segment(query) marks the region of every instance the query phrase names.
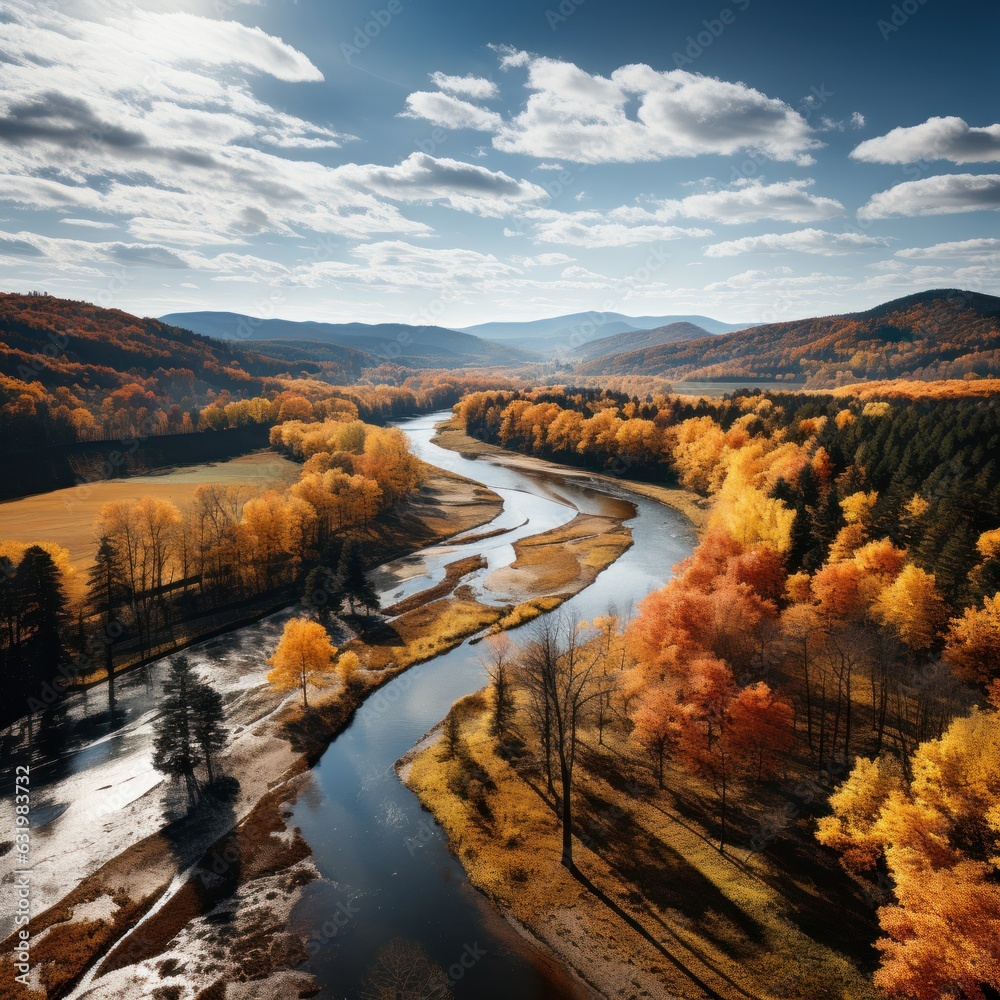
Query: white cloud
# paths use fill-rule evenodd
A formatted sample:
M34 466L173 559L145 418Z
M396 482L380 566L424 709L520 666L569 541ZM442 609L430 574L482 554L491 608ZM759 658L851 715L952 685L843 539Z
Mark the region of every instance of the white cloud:
M700 219L729 224L743 224L765 220L792 222L816 221L844 214L844 206L836 200L811 194L807 189L813 182L809 179L764 184L758 180L743 180L731 188L694 194L681 199L655 202L648 208L635 205L618 207L605 212L583 211L569 213L543 208L525 211L525 217L535 224L536 240L590 248L633 245L685 237L712 236L712 230L677 226L678 219Z
M441 72L435 72L431 74L431 81L441 90L454 94L462 95L476 99L489 99L499 97L499 91L496 84L485 78L468 75L463 77L447 75Z
M813 162L809 152L821 146L804 116L787 104L742 83L733 83L677 69L661 72L641 63L623 66L607 77L590 74L572 63L538 56L499 46L502 69L527 68L529 96L521 112L508 119L445 93L417 92L408 96L406 116L424 118L444 127L466 127L495 132L493 143L498 150L548 158L563 158L582 163L640 162L710 153L727 155L746 150L771 158L806 164ZM431 74L435 82L456 80L443 74Z
M689 157L707 153L727 155L750 149L773 159L811 163L810 151L820 146L804 117L787 104L741 83L733 83L681 70L660 72L642 63L617 68L609 77L591 75L572 63L520 53L505 57L504 66L527 66L530 95L522 111L501 126L493 142L497 149L545 158L563 158L586 163L651 161L671 157Z
M6 19L0 22L0 133L5 149L0 199L27 208L116 218L142 241L202 245L207 242L236 242L263 232L293 238L309 231L369 239L372 234L419 234L430 228L402 216L396 207L350 183L334 169L305 158L287 159L281 152L337 146L351 138L327 126L300 119L259 100L250 89L246 74L267 74L282 80L305 82L323 79L306 55L258 29L188 14L157 14L128 3L86 6L87 17L72 15L80 6L44 7L22 1L6 4Z
M561 172L565 169L563 165L558 163L552 163L544 162L536 165L533 169L537 170Z
M959 164L1000 161L1000 124L983 127L970 127L961 117L933 117L918 126L895 128L885 135L861 142L850 154L853 159L866 162L898 164L929 160L946 160Z
M902 183L872 196L859 211L859 217L866 219L888 218L894 216L925 216L986 210L1000 210L1000 174L951 174L931 177Z
M62 218L59 220L60 224L97 229L114 229L118 228L116 224L108 222L77 218Z
M407 110L402 113L403 117L425 119L441 127L452 129L468 128L481 131L494 131L502 125L501 115L445 93L421 91L410 94L406 100Z
M526 212L525 216L534 222L536 241L585 248L622 247L689 237L703 237L712 235L711 230L685 228L657 221L655 216L641 209L619 208L607 213L588 211L565 213L541 209ZM643 221L637 221L637 214Z
M978 238L961 241L939 243L928 247L914 247L897 250L895 257L910 259L929 259L952 258L977 259L1000 259L1000 238Z
M806 190L813 185L812 179L791 180L767 184L755 179L739 181L733 188L690 195L678 201L661 202L661 206L672 211L679 216L717 221L728 224L737 224L768 220L783 221L799 223L833 218L844 214L844 206L835 199L813 195Z
M705 248L705 256L718 258L757 253L800 253L836 256L888 245L889 240L879 237L872 237L856 233L835 233L812 228L781 234L774 233L747 237L711 245Z
M413 153L404 162L392 167L353 164L338 168L337 173L359 186L395 200L423 202L443 201L453 208L482 215L499 217L526 205L535 205L548 199L550 195L541 187L524 180L517 180L502 172L494 172L482 167L451 159L433 157L423 153Z

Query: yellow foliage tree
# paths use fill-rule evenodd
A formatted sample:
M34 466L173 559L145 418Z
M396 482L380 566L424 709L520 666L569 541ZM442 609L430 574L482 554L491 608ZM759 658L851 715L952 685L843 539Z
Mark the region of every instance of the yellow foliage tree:
M912 649L919 651L927 650L936 639L947 618L946 606L937 589L934 575L908 563L890 585L885 588L872 606L876 617L884 624L895 627L901 639Z
M310 683L317 685L325 682L333 668L337 650L322 625L304 618L292 618L287 622L274 654L267 662L272 668L267 677L268 681L279 690L290 690L301 686L304 707L308 708L307 687Z

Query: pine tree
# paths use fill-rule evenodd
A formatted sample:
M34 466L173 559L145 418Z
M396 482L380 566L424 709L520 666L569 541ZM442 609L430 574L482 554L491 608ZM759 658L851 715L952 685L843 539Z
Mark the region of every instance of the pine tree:
M184 778L190 807L197 802L199 787L195 771L199 761L196 744L194 700L199 683L186 656L177 656L171 662L168 676L163 687L164 697L154 739L153 765L155 769L173 778Z
M303 588L302 605L313 612L319 621L328 626L331 618L339 614L344 597L344 589L342 577L332 568L322 565L313 568L306 577Z
M228 733L222 724L224 717L222 698L220 694L206 682L199 681L194 684L191 701L193 735L199 747L207 769L207 775L210 785L214 780L213 757L224 747Z
M25 552L15 574L15 586L16 598L20 605L20 629L22 640L22 675L29 693L40 692L46 684L51 684L64 657L63 632L66 620L66 602L56 565L48 552L38 546L31 546Z
M353 539L344 544L338 567L338 574L342 582L343 590L349 602L352 614L354 613L356 605L360 604L368 614L379 607L378 598L367 580L361 546Z
M113 717L115 709L114 645L118 626L118 612L127 598L127 590L121 577L115 547L107 536L103 536L100 541L94 565L88 572L87 609L100 618L103 634L101 638L105 656L105 667L107 675L109 711Z

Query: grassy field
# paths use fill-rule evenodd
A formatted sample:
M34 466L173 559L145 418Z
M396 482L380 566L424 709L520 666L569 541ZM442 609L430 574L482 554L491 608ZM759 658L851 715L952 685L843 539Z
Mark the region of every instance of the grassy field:
M245 485L250 490L292 482L301 467L274 452L267 451L244 456L218 463L179 467L161 473L123 479L104 480L11 501L0 503L0 540L12 540L30 543L40 541L54 542L69 550L72 566L82 575L92 564L96 545L94 529L101 508L105 503L148 495L169 500L182 507L192 499L197 488L204 484Z
M598 745L597 732L586 731L579 754L575 859L581 874L573 876L560 864L560 839L555 807L531 755L516 738L501 754L488 732L489 692L481 692L456 703L463 747L458 757L447 758L440 740L404 760L400 774L446 831L451 847L477 886L604 996L689 998L875 1000L868 978L843 954L823 942L851 934L859 918L831 896L814 872L779 870L769 856L731 848L723 855L691 805L694 798L712 795L671 767L666 790L658 790L646 760L627 739L606 728L604 745ZM522 714L521 732L529 732Z

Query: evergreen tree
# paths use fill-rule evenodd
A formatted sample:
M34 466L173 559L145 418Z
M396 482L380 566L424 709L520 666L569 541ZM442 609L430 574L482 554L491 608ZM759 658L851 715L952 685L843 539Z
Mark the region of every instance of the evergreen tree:
M365 567L360 543L352 539L346 542L342 550L338 568L338 574L342 582L343 591L347 598L353 614L358 603L362 606L367 614L379 607L378 598L368 582L365 572Z
M222 698L220 694L206 682L196 681L194 685L191 700L193 735L199 747L207 769L208 783L214 782L213 757L224 747L228 733L222 724L224 717Z
M58 669L64 658L63 634L66 622L66 600L55 564L48 552L38 546L31 546L25 552L15 574L15 598L19 605L19 627L21 642L21 659L22 677L29 699L36 693L41 694L44 687L56 678Z
M344 597L343 579L333 568L321 565L312 569L306 577L303 590L302 603L303 607L313 612L319 621L328 626L331 619L339 614Z
M116 549L107 536L100 539L94 565L88 572L87 609L99 618L102 633L100 643L104 650L105 667L107 675L109 712L113 715L115 710L114 644L120 627L118 613L127 598L127 589L120 574Z
M194 703L199 682L189 661L184 655L171 660L168 677L164 683L164 697L154 739L153 765L155 769L173 778L183 778L190 807L197 802L199 787L195 771L198 762Z

